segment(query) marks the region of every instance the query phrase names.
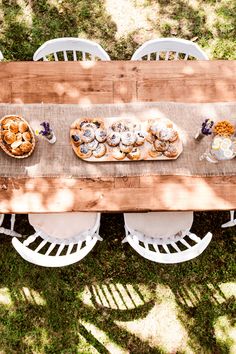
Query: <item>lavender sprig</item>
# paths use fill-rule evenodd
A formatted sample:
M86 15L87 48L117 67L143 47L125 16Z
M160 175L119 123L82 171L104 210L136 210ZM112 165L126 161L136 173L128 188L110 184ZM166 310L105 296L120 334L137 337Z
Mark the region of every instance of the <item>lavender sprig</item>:
M51 130L50 126L48 122L43 122L39 125L43 126L44 130L42 130L38 133L41 134L44 136L50 136L52 132L52 128Z
M213 121L209 119L205 119L205 120L202 124L201 133L205 135L211 135L212 133L212 128L214 124L214 121Z

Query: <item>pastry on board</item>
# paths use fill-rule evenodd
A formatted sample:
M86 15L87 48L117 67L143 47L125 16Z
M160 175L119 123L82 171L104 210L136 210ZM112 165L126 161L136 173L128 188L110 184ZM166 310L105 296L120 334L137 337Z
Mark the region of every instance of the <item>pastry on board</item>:
M73 123L70 130L70 135L71 143L76 154L81 158L90 161L106 161L123 160L127 161L148 160L154 159L159 160L166 160L175 158L180 152L181 145L178 133L171 121L167 119L162 119L141 121L121 119L116 120L109 124L109 118L106 125L100 118L98 121L94 118L82 118Z

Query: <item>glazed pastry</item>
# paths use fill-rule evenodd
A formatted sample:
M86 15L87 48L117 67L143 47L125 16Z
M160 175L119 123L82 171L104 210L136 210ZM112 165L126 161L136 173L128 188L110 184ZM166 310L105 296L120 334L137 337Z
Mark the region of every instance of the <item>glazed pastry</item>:
M118 122L114 122L112 125L112 129L116 132L120 132L118 133L128 131L129 128L128 127L123 121L116 121Z
M125 145L133 145L135 143L136 139L136 137L134 133L129 131L128 131L121 133L121 142Z
M79 146L76 151L77 151L78 156L82 158L88 158L92 155L92 151L88 149L89 148L85 145L87 144L83 144Z
M80 125L80 129L83 130L87 129L87 128L91 129L96 130L97 128L95 124L91 122L82 122Z
M24 132L22 135L24 141L30 141L31 139L31 134L28 132ZM18 132L17 136L19 134Z
M164 126L163 121L157 121L152 124L151 125L149 129L149 131L152 133L150 134L156 135L157 135L157 134L161 129L165 128L165 124Z
M153 144L155 140L156 139L154 135L150 134L149 133L146 137L146 141L147 141L151 144Z
M21 156L22 154L22 152L20 148L18 147L16 148L11 150L11 153L16 156Z
M117 148L112 149L112 156L117 160L122 160L124 159L126 155L125 153L121 151L119 147L115 147Z
M31 151L33 146L29 141L27 141L23 142L20 146L20 150L24 153L27 153Z
M134 147L132 151L131 152L127 154L127 157L131 160L138 160L140 157L141 153L139 148L138 147Z
M10 124L14 122L11 118L7 118L2 121L2 125L3 129L8 130L10 125Z
M153 158L156 158L162 155L162 152L156 150L154 146L152 148L148 150L148 154Z
M22 121L18 124L18 129L20 133L23 133L27 131L28 129L28 124L26 122Z
M82 144L82 141L80 132L79 132L75 130L76 131L72 131L71 139L72 139L75 146L78 146Z
M10 131L14 133L17 133L19 130L18 123L16 122L12 122L11 124L10 122L9 129Z
M97 158L99 158L105 155L105 154L107 150L105 144L99 143L96 149L96 150L93 151L93 156Z
M161 141L157 139L156 139L154 143L154 146L157 151L162 152L163 152L168 149L169 144L170 143L165 141Z
M102 129L97 129L95 132L95 136L98 142L104 142L106 140L107 136L106 130Z
M178 134L174 129L170 128L164 128L160 130L157 135L158 139L162 140L163 141L169 141L173 142L178 139Z
M90 120L92 119L86 119L81 122L80 123L78 127L79 128L83 130L89 128L93 128L91 129L95 130L99 128L104 126L104 123L101 121L94 119Z
M128 153L132 151L133 149L133 145L126 145L122 144L122 143L121 141L119 145L120 151L121 151L125 153Z
M4 140L7 144L11 144L15 142L16 140L16 134L12 133L14 132L7 131L4 135Z
M94 150L96 150L99 144L97 140L93 139L95 140L90 141L92 142L86 144L86 145L88 148L89 149L93 151Z
M144 144L146 134L144 133L146 132L141 131L137 131L136 133L136 137L135 146L140 146Z
M87 128L83 130L81 136L81 140L86 143L88 143L92 141L95 137L95 136L94 132L92 128Z
M165 150L163 154L167 157L172 158L176 157L178 155L178 151L176 147L172 144L169 144L169 146L167 150L166 151Z
M120 138L121 140L120 134L116 132L114 132L110 133L107 137L107 141L108 145L113 146L113 147L118 145L120 142Z

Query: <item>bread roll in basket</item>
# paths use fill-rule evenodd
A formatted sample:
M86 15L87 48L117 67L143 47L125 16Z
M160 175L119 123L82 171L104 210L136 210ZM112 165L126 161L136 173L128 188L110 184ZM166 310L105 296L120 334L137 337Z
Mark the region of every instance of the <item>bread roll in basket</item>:
M29 124L25 119L20 116L16 115L7 115L0 119L0 146L4 151L8 155L12 157L17 159L21 159L29 157L32 153L35 147L35 138L34 133Z

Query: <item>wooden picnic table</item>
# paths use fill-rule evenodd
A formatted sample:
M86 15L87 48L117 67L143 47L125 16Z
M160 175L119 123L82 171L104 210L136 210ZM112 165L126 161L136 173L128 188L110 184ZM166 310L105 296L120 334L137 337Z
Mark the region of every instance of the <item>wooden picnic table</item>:
M93 104L144 101L148 102L157 101L192 102L196 103L211 102L225 102L236 101L236 61L177 61L167 62L163 61L153 62L113 61L109 62L18 62L0 63L0 103L7 103L89 103ZM62 212L67 211L100 211L104 212L131 211L186 210L223 210L236 209L236 176L189 177L183 176L161 176L86 178L0 178L0 213Z

